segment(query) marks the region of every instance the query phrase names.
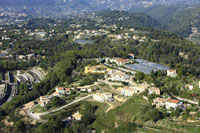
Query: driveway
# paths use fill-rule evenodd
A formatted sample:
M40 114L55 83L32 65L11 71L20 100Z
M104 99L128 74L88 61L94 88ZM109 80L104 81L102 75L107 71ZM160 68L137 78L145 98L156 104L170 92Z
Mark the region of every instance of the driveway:
M28 111L28 115L33 119L38 121L45 122L45 120L42 120L40 116L45 115L56 112L63 109L64 108L65 108L75 103L79 102L88 98L92 96L93 95L90 95L83 97L76 100L70 103L65 105L52 110L47 111L42 113L33 113L32 109L33 111L33 108L35 108L36 105L32 108Z

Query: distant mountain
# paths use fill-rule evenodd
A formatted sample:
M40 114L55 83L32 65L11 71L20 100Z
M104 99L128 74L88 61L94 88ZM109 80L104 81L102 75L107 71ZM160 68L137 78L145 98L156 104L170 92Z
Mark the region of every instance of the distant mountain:
M65 6L70 5L68 6L73 5L78 5L76 6L84 5L88 5L87 0L0 0L0 5L10 5L8 6L12 5L17 6L15 5L22 6L24 5L29 6L42 6L40 5L46 6L50 6L63 5L67 5Z
M0 5L33 5L52 5L50 6L59 5L75 5L76 3L76 6L83 5L90 5L90 8L117 8L126 9L130 9L135 6L139 6L138 5L146 7L151 6L156 4L171 5L177 5L184 4L191 5L200 4L200 1L198 0L0 0Z

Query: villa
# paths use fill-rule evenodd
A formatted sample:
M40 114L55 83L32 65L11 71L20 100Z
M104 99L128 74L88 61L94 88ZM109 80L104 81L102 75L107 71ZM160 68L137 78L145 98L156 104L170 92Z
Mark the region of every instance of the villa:
M39 103L41 107L44 107L50 100L48 96L40 96L40 102Z
M69 88L57 87L56 90L56 92L54 92L55 97L56 96L60 96L64 95L71 94L71 89Z
M152 94L160 95L160 89L155 87L150 88L148 89L148 93L151 95Z
M113 94L111 93L97 93L93 95L93 99L100 102L104 102L110 100L114 99L113 98Z
M152 104L155 105L156 105L157 108L164 107L168 109L172 109L171 108L175 109L184 105L183 104L181 101L174 99L168 99L157 97L159 98L156 98L154 99Z
M126 65L124 64L129 63L129 60L127 59L120 59L116 61L117 65L121 66L122 65Z
M168 70L167 71L167 76L174 77L178 76L177 75L176 69L170 69Z
M132 82L131 77L128 75L119 71L109 71L105 76L106 79L107 77L107 80L115 81L126 82Z

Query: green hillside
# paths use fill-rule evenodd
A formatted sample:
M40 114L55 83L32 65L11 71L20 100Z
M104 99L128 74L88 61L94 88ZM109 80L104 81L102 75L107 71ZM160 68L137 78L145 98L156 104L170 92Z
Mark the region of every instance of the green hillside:
M103 18L103 23L108 24L116 24L121 26L130 27L141 27L152 28L160 26L159 22L154 19L153 18L149 16L144 14L145 13L139 13L135 12L133 13L125 11L100 11L102 12L97 12L97 16L99 16Z
M191 32L191 26L199 26L200 7L186 7L168 6L160 6L158 7L150 8L145 10L144 12L148 15L152 17L160 22L162 26L162 29L167 30L182 36L187 37Z

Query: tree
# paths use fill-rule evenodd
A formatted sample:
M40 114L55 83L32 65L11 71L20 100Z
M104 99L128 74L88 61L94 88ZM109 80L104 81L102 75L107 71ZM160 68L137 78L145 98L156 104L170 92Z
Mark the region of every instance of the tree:
M145 76L143 72L137 72L135 75L136 80L139 81L143 80Z
M64 102L61 98L57 97L53 97L51 100L51 104L53 107L57 107L62 105Z

